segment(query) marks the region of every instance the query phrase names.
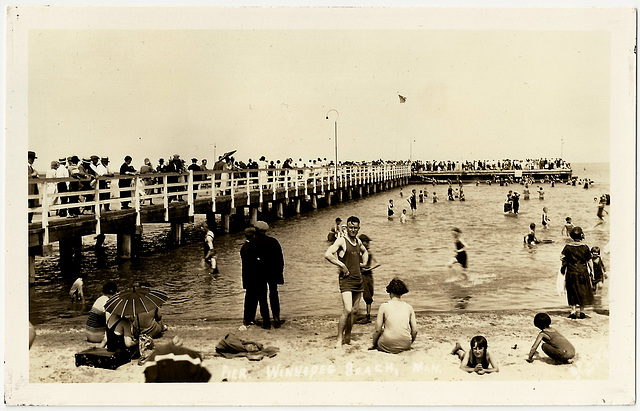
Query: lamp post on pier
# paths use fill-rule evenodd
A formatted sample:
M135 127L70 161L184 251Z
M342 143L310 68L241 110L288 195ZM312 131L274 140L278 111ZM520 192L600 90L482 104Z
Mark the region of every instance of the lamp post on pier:
M334 176L334 188L337 189L338 167L338 142L337 127L337 123L339 116L339 112L334 109L330 109L326 115L326 119L329 120L329 115L332 111L336 113L336 117L334 121L334 139L335 153Z

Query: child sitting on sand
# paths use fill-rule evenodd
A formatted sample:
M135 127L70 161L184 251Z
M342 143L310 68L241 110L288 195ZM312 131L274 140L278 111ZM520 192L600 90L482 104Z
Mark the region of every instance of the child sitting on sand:
M529 363L533 362L534 355L536 354L538 347L542 341L542 350L551 358L560 363L569 363L571 359L575 356L575 350L572 344L556 330L550 327L551 321L550 317L545 313L538 313L534 318L534 325L541 330L532 346L527 359Z
M481 336L474 336L470 342L470 351L466 353L459 343L457 343L451 353L453 355L457 355L461 361L460 365L460 369L469 373L474 372L480 375L487 373L495 372L499 371L498 365L494 363L489 352L487 350L488 343L485 337Z
M433 203L439 202L438 201L438 197L436 193L437 192L433 192L433 197L432 195Z

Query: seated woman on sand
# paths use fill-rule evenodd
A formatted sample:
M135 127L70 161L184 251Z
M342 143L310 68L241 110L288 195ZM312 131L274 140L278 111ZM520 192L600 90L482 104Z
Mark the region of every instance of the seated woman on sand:
M137 314L137 315L133 322L134 330L134 334L138 335L142 334L147 335L153 338L157 338L161 337L163 332L166 331L167 327L162 320L162 314L159 308L157 308L149 312Z
M137 336L143 334L153 338L157 338L162 337L162 333L167 330L168 327L163 323L163 316L159 308L154 308L153 310L137 314L133 321L133 334ZM151 284L147 282L142 282L139 287L151 288Z
M96 299L89 313L86 325L85 333L87 341L95 343L100 343L105 338L106 326L106 319L108 318L109 314L104 311L104 306L108 299L114 295L117 291L117 285L112 282L107 282L102 289L102 295Z
M123 350L128 352L131 358L135 358L139 355L138 348L138 340L132 335L132 325L130 320L126 317L122 317L116 314L112 314L107 321L107 326L106 335L100 347L106 347L108 351L114 352L118 350Z
M469 373L474 372L480 375L487 373L495 372L499 371L498 365L494 363L490 354L487 350L488 343L485 337L481 336L476 336L471 339L470 344L471 351L465 352L459 343L457 343L451 353L453 355L457 355L461 361L460 365L460 369Z
M401 300L401 296L407 293L408 289L402 280L395 278L389 284L386 289L390 296L390 300L382 304L379 309L376 322L376 329L373 336L373 343L371 349L377 349L381 351L395 354L404 351L409 350L417 335L417 326L415 313L411 305Z

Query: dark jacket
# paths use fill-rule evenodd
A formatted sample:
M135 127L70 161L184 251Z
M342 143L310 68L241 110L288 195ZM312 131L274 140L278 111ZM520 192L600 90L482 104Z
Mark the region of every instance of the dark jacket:
M255 238L252 240L256 261L256 269L265 276L267 282L279 284L284 284L284 279L283 275L284 267L284 259L282 249L277 239L264 235L257 234Z

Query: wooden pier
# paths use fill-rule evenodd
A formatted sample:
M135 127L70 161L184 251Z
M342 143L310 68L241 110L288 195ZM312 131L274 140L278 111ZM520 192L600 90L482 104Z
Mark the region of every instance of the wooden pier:
M226 232L230 232L232 216L243 222L247 215L252 223L260 219L271 220L330 205L408 184L411 176L410 165L349 165L336 168L332 166L309 168L214 171L192 171L180 173L157 173L129 176L98 177L93 183L85 179L90 188L79 191L57 192L53 190L57 183L79 182L74 178L30 178L28 183L38 185L38 194L29 195L31 221L29 225L29 283L35 282L35 256L49 253L53 242L59 242L61 267L71 263L81 254L82 236L97 235L99 244L104 238L104 234L117 234L117 258L128 259L135 255L135 238L142 234L145 223L170 223L172 243L180 244L182 240L183 224L193 222L195 214L206 214L208 222L215 218ZM66 214L75 208L89 210L89 214L81 214L74 218L56 216ZM131 187L119 187L120 180L128 180ZM130 208L121 207L124 202L130 203Z

